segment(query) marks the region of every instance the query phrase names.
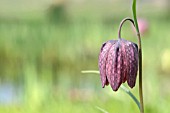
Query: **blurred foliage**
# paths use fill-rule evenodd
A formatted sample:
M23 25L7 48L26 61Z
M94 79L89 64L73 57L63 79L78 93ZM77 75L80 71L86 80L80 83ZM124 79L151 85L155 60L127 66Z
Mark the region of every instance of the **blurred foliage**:
M117 39L117 32L120 20L125 17L131 15L129 7L123 0L119 1L103 1L97 2L93 0L92 1L76 2L63 2L63 4L58 5L55 3L41 11L45 14L43 14L37 18L37 15L41 15L39 11L35 12L31 10L29 14L17 13L18 16L5 16L0 14L0 98L0 112L9 113L48 113L46 112L54 113L84 113L88 112L93 113L100 113L96 106L105 109L109 112L139 112L137 107L133 101L124 94L121 90L115 93L108 87L102 90L99 76L90 74L84 75L81 74L81 70L91 69L98 70L98 53L103 42L112 39ZM142 36L143 50L143 62L144 100L146 112L153 113L169 113L170 100L169 79L170 81L169 64L169 57L170 45L169 32L170 20L167 18L169 14L166 8L158 8L152 5L148 7L144 2L142 6L139 7L139 17L143 17L148 21L149 25L148 31ZM136 36L131 29L131 25L127 23L122 30L122 37L132 41L137 42ZM138 83L132 91L138 98ZM9 103L5 103L7 99L12 98ZM156 10L148 10L152 8ZM32 16L31 12L34 12Z
M57 23L66 22L67 20L67 16L64 5L62 4L60 5L51 5L48 10L48 14L47 12L50 21L53 22Z

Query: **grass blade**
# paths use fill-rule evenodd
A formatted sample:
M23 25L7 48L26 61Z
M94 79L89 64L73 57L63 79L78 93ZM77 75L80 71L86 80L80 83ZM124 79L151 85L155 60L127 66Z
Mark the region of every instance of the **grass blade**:
M137 22L136 9L136 0L133 0L132 9L134 19L135 25L135 26L137 33L139 33L138 22Z
M137 105L140 111L140 104L136 97L131 93L129 89L122 85L119 87L132 98Z
M97 109L104 113L110 113L105 110L97 106L96 107Z
M88 74L88 73L91 74L89 73L94 74L99 74L99 71L95 70L83 70L85 71L81 71L81 73Z
M136 97L131 93L129 89L122 85L119 87L132 98L137 105L140 110L140 104ZM99 74L99 71L95 70L83 70L85 71L81 71L81 73L87 74L91 74L89 73L94 74ZM109 113L107 112L103 109L99 107L96 107L96 108L105 113Z

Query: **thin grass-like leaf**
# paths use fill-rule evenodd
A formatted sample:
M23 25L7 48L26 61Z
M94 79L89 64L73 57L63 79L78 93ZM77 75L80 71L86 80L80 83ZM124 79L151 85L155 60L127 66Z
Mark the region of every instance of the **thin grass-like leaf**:
M99 74L99 71L95 70L83 70L85 71L81 71L81 73L88 74L88 73L93 74Z
M102 108L101 108L97 106L96 107L97 109L104 113L110 113L108 112Z
M131 91L124 86L122 85L121 84L120 88L131 97L138 107L140 111L140 104L136 97L130 92ZM100 74L99 71L95 70L85 70L80 72L83 72L81 73L88 74ZM103 113L109 113L107 112L101 108L99 107L95 107L101 111L105 112Z
M137 105L140 111L140 104L136 97L130 92L130 90L123 85L121 85L120 88L130 96L134 101Z
M136 0L133 0L132 9L134 19L135 25L135 27L138 33L139 33L138 22L137 22L136 9Z

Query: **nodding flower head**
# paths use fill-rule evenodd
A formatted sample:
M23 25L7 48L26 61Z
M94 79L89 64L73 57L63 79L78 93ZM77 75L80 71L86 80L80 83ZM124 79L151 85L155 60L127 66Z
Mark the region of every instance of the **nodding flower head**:
M100 51L98 65L99 63L100 76L103 89L105 86L110 84L113 90L116 91L117 91L121 84L127 81L128 85L132 88L135 86L137 73L138 69L138 48L137 44L134 43L121 38L117 39L119 40L110 40L103 44Z

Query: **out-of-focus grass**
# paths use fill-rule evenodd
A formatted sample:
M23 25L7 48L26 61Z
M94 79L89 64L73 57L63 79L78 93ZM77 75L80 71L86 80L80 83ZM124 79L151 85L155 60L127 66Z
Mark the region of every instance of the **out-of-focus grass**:
M101 44L110 39L117 39L117 32L119 24L124 14L120 14L120 17L116 17L106 22L101 19L96 20L94 19L81 19L84 17L74 19L68 22L52 23L46 20L33 21L24 20L20 21L14 20L0 20L0 66L1 84L10 83L14 84L17 101L15 100L5 106L2 101L0 107L0 112L9 113L48 113L46 112L54 113L84 113L88 112L93 113L100 113L96 106L103 108L109 112L121 113L134 112L139 112L137 107L133 101L123 91L113 92L109 86L104 89L101 88L100 79L98 75L89 74L85 75L81 74L81 70L98 69L97 59ZM148 14L150 15L146 15L149 25L149 32L142 37L143 51L143 67L144 95L145 111L151 113L169 113L170 99L169 84L168 80L170 80L169 74L163 72L161 68L161 63L162 54L165 50L170 48L169 29L169 20L163 19L163 17ZM126 39L137 42L136 36L132 32L130 24L127 23L122 30L122 37L126 37ZM138 98L138 83L132 91Z

